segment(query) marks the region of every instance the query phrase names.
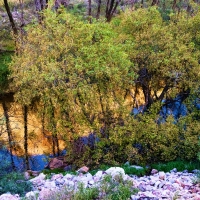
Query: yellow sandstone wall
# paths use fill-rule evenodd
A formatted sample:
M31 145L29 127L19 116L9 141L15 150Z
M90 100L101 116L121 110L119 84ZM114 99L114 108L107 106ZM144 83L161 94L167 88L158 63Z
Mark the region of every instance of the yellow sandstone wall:
M45 136L42 132L42 125L41 120L34 111L29 110L28 113L28 149L29 155L44 154L48 154L52 153L52 148L51 133L47 131L45 131ZM12 153L19 155L23 155L24 153L24 124L23 113L21 105L18 104L13 102L13 100L8 99L6 102L6 106L8 107L9 111L9 116L13 138L14 146L16 146L16 150ZM5 124L5 119L3 111L2 103L0 101L0 148L3 144L4 145L8 148L8 137ZM134 91L132 89L131 94L126 95L125 105L131 110L135 106L134 103L133 96L135 96ZM137 101L137 105L141 105L144 104L144 98L142 92L140 91L136 96ZM60 150L64 149L65 145L64 141L60 140L59 139ZM85 134L82 132L83 136L84 135L88 132L86 127Z
M33 111L29 111L28 114L28 146L29 154L31 155L48 153L52 153L51 144L51 139L50 139L46 137L42 134L42 128L41 121ZM24 146L23 148L24 142L24 125L22 107L18 104L11 102L6 104L9 108L9 116L13 138L16 147L17 147L15 152L14 153L18 155L22 155L24 151L23 152ZM0 132L0 138L1 144L8 146L8 137L5 124L5 117L4 119L2 104L0 104L0 127L1 125ZM46 131L45 132L48 136L52 135Z

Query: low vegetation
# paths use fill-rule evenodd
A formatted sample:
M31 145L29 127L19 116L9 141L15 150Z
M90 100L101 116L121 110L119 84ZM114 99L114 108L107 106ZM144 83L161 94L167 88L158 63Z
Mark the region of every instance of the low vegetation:
M175 168L180 172L186 170L189 172L191 172L196 169L200 170L200 162L196 161L196 162L189 161L191 162L184 161L170 161L172 162L164 163L159 163L153 164L152 163L151 168L154 168L158 170L159 171L169 172L171 170Z
M23 196L28 192L32 190L32 183L28 181L25 180L23 174L16 172L12 172L12 173L0 175L0 195L8 192L12 194L20 194L18 195Z

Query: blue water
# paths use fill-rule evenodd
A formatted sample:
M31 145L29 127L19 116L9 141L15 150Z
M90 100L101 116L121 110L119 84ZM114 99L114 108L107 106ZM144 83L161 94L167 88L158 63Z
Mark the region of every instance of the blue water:
M30 165L30 169L35 171L39 171L43 169L48 163L48 159L49 161L50 156L42 155L36 155L34 156L30 156L29 161ZM6 149L0 149L0 169L3 170L9 171L11 168L11 159L10 152ZM17 156L13 155L14 164L17 170L19 171L23 171L25 169L25 165L24 158L22 157Z
M167 101L163 100L163 105L161 109L159 115L160 113L160 123L165 122L166 118L170 115L172 115L174 118L176 120L182 116L183 116L187 115L188 111L187 107L186 106L182 101L181 98L178 97L170 101ZM144 111L144 107L143 105L138 108L133 108L132 113L134 115L136 115L143 112ZM198 109L200 109L200 103L197 102L199 101L196 101L192 104Z
M30 169L34 171L38 171L43 170L48 163L50 158L54 157L51 155L33 155L35 156L30 156L29 159ZM13 170L12 169L11 162L11 157L10 153L7 149L3 148L1 149L0 150L0 170L9 171ZM24 171L25 169L25 159L22 157L17 156L13 155L14 164L17 171ZM61 155L65 155L66 153L66 151L64 149L61 153Z

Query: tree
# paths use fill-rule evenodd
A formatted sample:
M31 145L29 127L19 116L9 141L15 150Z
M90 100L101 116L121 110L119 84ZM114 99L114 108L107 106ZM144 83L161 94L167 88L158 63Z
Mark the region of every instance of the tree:
M3 100L2 105L4 113L5 120L6 124L6 129L8 137L9 151L10 151L11 163L12 169L15 170L15 167L13 155L13 146L14 146L13 144L14 140L12 134L11 126L10 124L10 120L8 112L8 110L5 100Z
M194 17L190 17L183 12L178 15L172 15L169 22L164 21L155 6L147 9L129 10L114 19L109 23L99 20L92 23L81 21L61 9L57 13L48 8L43 12L44 16L43 23L28 28L26 37L20 46L24 46L21 53L15 56L10 66L11 74L10 78L11 82L10 89L15 92L15 100L26 106L37 104L42 106L43 121L47 122L48 131L52 133L53 143L52 149L53 153L59 152L58 139L64 139L68 147L75 142L80 142L80 136L92 133L98 136L100 142L96 145L84 147L81 155L68 151L71 158L71 162L76 163L73 159L77 159L78 166L84 163L91 164L94 157L96 163L122 160L125 149L129 148L129 152L139 152L139 148L133 147L141 140L145 153L138 156L147 156L146 160L151 160L154 151L158 159L160 155L167 159L169 154L161 154L163 149L170 152L173 148L173 141L177 141L178 137L184 132L183 128L179 129L175 124L171 128L166 130L166 135L173 131L175 137L170 137L170 147L167 146L168 137L162 140L160 136L165 127L156 123L160 109L164 101L180 97L183 101L192 93L199 88L199 47L198 43L199 39L198 29L199 21L199 13ZM130 114L134 103L125 101L128 93L134 97L133 92L134 89L136 94L139 90L143 92L145 103L143 111L149 111L144 114L135 119ZM125 140L119 140L124 146L118 146L116 133ZM156 138L159 145L153 146ZM167 127L171 125L170 117ZM188 139L192 138L189 132ZM196 138L196 130L193 138ZM183 147L188 149L187 144Z
M87 12L90 23L91 23L92 16L96 18L97 19L99 19L101 15L101 13L105 13L104 17L105 17L107 22L110 22L114 14L116 13L117 9L121 2L121 0L105 0L107 1L101 0L97 0L95 4L93 2L93 5L91 0L88 0L87 3Z
M10 10L10 8L8 4L8 1L6 0L4 0L4 5L9 18L10 23L14 34L16 37L18 33L17 27L14 21L12 14Z
M28 107L25 105L24 104L23 110L24 126L24 145L25 161L25 169L28 170L30 169L29 163L28 148Z
M89 21L91 24L92 11L92 4L91 0L88 0L88 13Z
M12 88L15 92L15 99L23 105L31 105L35 102L39 102L44 105L46 119L50 119L48 129L52 133L55 138L63 138L68 141L72 140L80 135L84 132L93 132L104 135L104 137L109 137L109 129L117 123L121 123L123 116L128 115L130 111L130 106L123 106L125 93L127 88L131 87L135 75L132 69L132 65L123 49L123 44L115 42L117 35L109 24L101 21L93 24L82 22L61 10L59 15L49 9L44 11L45 18L42 25L31 27L27 31L27 36L23 44L23 52L19 55L15 56L10 68L12 72Z
M118 6L121 1L122 0L107 0L106 7L106 15L105 16L107 20L107 22L110 22L113 16L113 15L115 12Z
M43 19L42 14L41 12L46 8L48 4L48 0L34 0L36 12L37 12L38 18L39 23L41 23L42 19Z
M2 105L3 111L3 115L5 119L5 124L8 140L8 147L10 152L11 162L11 166L14 171L15 167L13 156L13 151L15 146L14 143L14 138L12 132L11 125L10 121L9 108L6 101L7 98L11 98L13 97L13 93L9 93L8 90L8 83L9 85L8 79L9 73L8 64L11 60L11 54L7 52L6 54L5 52L0 55L0 100ZM2 124L1 126L3 127Z
M154 102L159 101L161 102L165 99L175 98L179 94L185 100L191 91L198 87L197 81L199 78L199 62L198 64L199 56L199 50L195 46L192 34L188 33L188 27L190 27L192 23L192 17L189 21L186 14L182 12L181 16L174 15L171 19L169 24L164 22L160 14L156 8L150 8L148 9L139 9L135 12L129 11L121 15L121 20L119 32L126 35L126 38L124 35L124 43L126 43L130 46L126 50L128 53L137 70L138 77L135 81L136 85L136 94L139 87L142 90L144 95L145 101L144 109L148 109L152 104Z
M98 0L98 4L97 9L96 19L99 19L101 10L101 5L102 1L100 0Z

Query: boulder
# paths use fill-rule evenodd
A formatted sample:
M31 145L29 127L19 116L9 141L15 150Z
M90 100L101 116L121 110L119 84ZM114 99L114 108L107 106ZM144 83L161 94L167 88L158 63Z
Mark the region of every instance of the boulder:
M41 200L50 199L50 197L53 193L53 191L49 188L42 188L42 189L39 194L39 199Z
M48 164L46 168L48 168L52 170L52 169L61 168L62 168L64 163L63 160L61 160L57 158L52 158Z
M30 178L30 174L28 172L24 172L24 176L25 180L29 180Z
M73 179L77 181L77 182L81 182L86 184L90 181L93 180L93 176L89 173L86 174L82 176L78 176Z
M6 193L7 194L3 194L0 196L0 200L20 200L19 196L18 195L14 195Z
M53 189L56 188L56 185L54 181L47 181L44 183L44 187L49 189Z
M64 179L68 180L72 180L74 177L74 175L68 174L67 173L64 177Z
M158 173L158 170L156 169L152 169L151 172L152 176L153 175Z
M166 176L165 172L161 171L160 173L159 171L159 179L164 180L165 180Z
M63 175L62 174L56 174L51 177L51 181L56 181L54 180L59 179L63 178Z
M89 170L89 168L85 166L82 167L76 171L79 173L87 173Z
M52 158L48 164L45 168L48 169L66 169L64 168L68 166L68 165L65 161L64 156L60 156L58 157Z
M41 184L43 183L46 176L44 175L46 174L40 173L42 174L38 174L40 175L32 179L30 179L30 183L31 182L34 184L38 184L36 185Z
M72 165L68 165L64 167L64 171L71 171L72 169Z
M129 166L132 168L134 168L138 170L143 170L144 168L140 166L134 165Z
M38 191L31 191L27 193L26 193L25 197L28 199L35 200L37 200L37 197L39 193Z
M175 172L173 173L177 173L177 169L176 168L172 168L174 169L170 170L170 173Z
M112 176L112 178L116 179L117 177L122 176L123 179L125 175L125 172L123 168L117 167L112 167L105 171L106 173Z

